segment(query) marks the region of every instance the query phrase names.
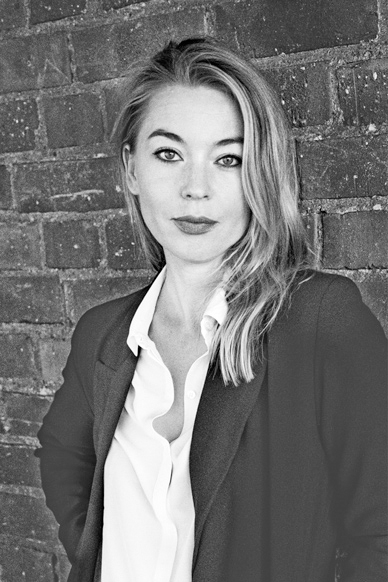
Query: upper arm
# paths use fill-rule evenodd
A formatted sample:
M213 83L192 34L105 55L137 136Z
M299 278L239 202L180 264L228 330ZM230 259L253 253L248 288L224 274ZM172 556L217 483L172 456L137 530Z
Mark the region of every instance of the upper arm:
M43 447L51 443L60 446L93 449L93 444L91 439L93 422L93 402L92 398L93 356L92 344L93 336L86 322L81 318L72 336L70 353L63 371L63 383L55 395L51 406L43 421L43 425L38 434L39 439Z
M382 537L387 533L386 501L387 497L387 343L380 324L362 300L357 287L348 279L336 278L328 288L322 301L317 335L316 354L316 380L318 392L319 417L319 428L330 471L335 495L334 511L340 533L347 546L349 555L347 568L362 575L368 573L371 580L383 580L386 573L385 556L386 548ZM349 575L348 579L360 580Z

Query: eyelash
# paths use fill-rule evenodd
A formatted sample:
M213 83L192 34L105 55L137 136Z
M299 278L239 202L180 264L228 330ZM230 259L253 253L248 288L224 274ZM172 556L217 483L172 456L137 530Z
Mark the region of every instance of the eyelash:
M181 159L178 153L171 149L167 148L164 148L157 150L154 154L159 160L165 163L173 163L179 160L175 159L171 160L167 160L160 156L159 154L166 153L166 152L175 154L177 156Z
M238 156L229 154L231 155L227 155L223 156L217 160L217 162L221 161L221 160L229 158L234 160L236 163L229 165L219 164L222 166L226 168L229 168L236 167L240 166L242 162L242 158Z
M166 153L172 153L180 159L182 159L177 152L169 148L162 148L153 153L158 159L164 163L174 163L180 160L176 159L165 160L160 154ZM236 162L231 165L218 164L225 168L237 167L241 165L242 161L241 157L234 155L230 154L228 155L224 155L215 162L218 163L222 160L230 158Z

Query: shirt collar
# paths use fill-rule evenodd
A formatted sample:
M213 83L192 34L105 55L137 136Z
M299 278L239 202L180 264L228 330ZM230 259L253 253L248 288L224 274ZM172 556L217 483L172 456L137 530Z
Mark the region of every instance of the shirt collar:
M138 307L132 320L128 334L127 343L132 352L137 356L140 347L145 347L148 341L148 332L155 312L156 304L166 276L166 267L164 267L154 281ZM201 331L208 349L216 329L216 324L222 325L226 318L228 308L224 288L218 287L211 296L201 321Z
M129 334L127 339L127 343L129 347L136 356L138 355L138 348L141 347L148 336L148 332L152 321L156 306L157 301L166 276L166 267L164 267L154 281L138 307L132 320L130 325Z

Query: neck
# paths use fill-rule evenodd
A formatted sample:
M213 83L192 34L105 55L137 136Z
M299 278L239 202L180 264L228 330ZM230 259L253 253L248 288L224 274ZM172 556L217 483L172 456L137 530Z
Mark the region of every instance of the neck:
M162 310L168 318L187 329L193 328L198 326L211 294L220 282L220 277L214 264L193 264L177 265L167 262L166 278L158 301L157 308Z

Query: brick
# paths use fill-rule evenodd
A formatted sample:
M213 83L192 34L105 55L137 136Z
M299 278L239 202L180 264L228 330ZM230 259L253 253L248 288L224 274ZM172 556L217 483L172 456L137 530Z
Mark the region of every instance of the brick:
M25 26L26 22L26 17L24 9L24 4L23 0L3 0L0 4L0 30L12 29Z
M37 459L33 455L33 449L14 445L0 445L0 482L3 484L14 484L33 487L40 487L39 467Z
M58 557L59 582L66 582L68 581L68 577L71 569L71 565L69 561L65 555L60 554Z
M345 267L355 269L369 267L387 267L388 255L386 251L388 236L388 213L374 211L368 212L362 211L360 212L352 212L341 215L337 214L329 214L323 217L323 238L324 268L340 268Z
M132 62L142 57L152 54L172 38L179 39L189 36L205 34L205 23L204 12L202 8L188 8L176 12L158 15L123 23L77 31L72 33L78 79L86 84L101 79L108 79L118 77L126 73L129 66Z
M18 201L18 207L21 212L34 212L67 211L86 212L92 210L102 210L110 208L119 208L124 206L124 199L121 186L121 180L118 169L118 161L114 158L98 158L90 160L81 160L65 162L55 162L32 164L22 164L15 166L14 190Z
M320 198L334 198L382 196L388 194L388 160L387 156L388 138L385 134L374 138L358 138L325 140L317 142L308 142L299 144L299 155L302 180L302 196L307 199Z
M4 392L2 396L3 405L5 409L6 416L11 419L16 419L31 422L38 423L42 422L43 417L46 413L51 403L51 398L33 395L8 392Z
M36 376L36 371L34 359L33 348L31 340L28 336L20 334L14 335L10 333L5 335L0 335L0 376L12 378L19 377L23 378Z
M12 204L11 181L10 174L7 169L5 165L0 165L0 209L7 209L11 208Z
M51 399L23 394L11 393L5 392L0 398L0 432L12 435L30 436L35 437L42 421L51 403Z
M125 79L116 79L108 86L104 88L106 107L107 117L108 133L109 139L113 141L115 137L112 133L118 116L125 104L126 100L126 88L129 82Z
M135 4L148 2L150 0L102 0L102 8L106 11L113 9L117 9Z
M98 231L96 227L88 222L84 221L67 221L63 222L52 222L44 224L43 229L46 252L46 262L47 266L55 268L77 268L98 267L100 260L100 253Z
M310 65L301 65L297 67L285 67L277 69L267 70L261 71L263 75L276 91L286 112L290 122L294 127L299 127L322 124L330 120L331 112L329 89L329 72L327 66L322 63L314 63Z
M31 539L36 539L56 543L57 526L51 513L45 506L44 500L17 494L6 493L2 492L0 495L0 527L2 532L9 532L12 536Z
M379 41L383 43L387 43L388 41L388 5L384 0L380 0L380 10L379 37Z
M108 266L114 269L123 269L146 268L149 266L146 261L144 255L139 246L135 241L133 230L131 223L128 216L122 216L110 221L106 224L106 236L108 252Z
M102 8L106 11L113 9L117 9L131 5L150 1L148 0L102 0Z
M18 225L4 224L0 224L0 268L5 269L20 269L28 267L39 267L41 263L40 254L40 240L38 228L37 224L22 224Z
M67 37L65 32L58 32L47 35L40 35L36 37L36 56L37 84L37 88L60 86L71 84L71 79L70 56L67 41Z
M21 91L34 88L36 84L36 73L34 63L34 58L35 38L31 37L25 37L10 39L0 43L1 58L0 63L0 92L5 93L13 91Z
M76 322L82 314L92 307L110 300L127 295L139 289L144 287L151 281L151 277L137 277L129 276L124 278L112 277L100 277L97 279L79 280L73 283L72 291L74 300L74 310L73 321Z
M64 316L62 290L57 276L36 275L18 277L14 276L0 278L0 321L5 322L50 323L55 323L62 322Z
M66 361L70 351L70 340L65 340L48 339L46 340L41 340L39 346L40 356L42 368L42 376L44 381L58 383L62 381L62 375L61 373L66 363Z
M36 101L31 98L26 100L17 100L6 103L0 104L0 126L2 129L0 133L0 153L25 151L35 148L35 131L38 127L39 123Z
M340 106L343 112L345 124L350 126L355 125L377 124L386 122L388 114L388 58L363 63L351 68L343 68L338 71L339 91L339 96Z
M86 0L31 0L31 24L35 24L48 21L53 21L73 16L84 13L86 9Z
M0 545L0 572L3 574L1 579L7 582L19 582L23 581L34 582L54 582L56 579L53 569L53 558L52 554L42 552L32 548L25 547L13 543L12 545L8 544L4 544Z
M316 125L323 124L331 119L331 109L330 80L329 69L327 63L313 63L310 65L306 65L307 102L307 125Z
M3 93L69 84L71 80L70 61L66 35L63 31L55 34L23 37L6 40L0 43L1 58L0 63L0 92Z
M359 288L364 301L375 315L378 319L385 330L386 335L388 336L388 296L387 292L388 280L388 274L386 273L372 270L367 272L349 271L344 273L355 282Z
M264 0L258 2L250 1L238 3L229 2L214 6L215 36L222 38L249 56L262 57L283 53L290 53L351 44L376 37L378 31L377 0L367 2L360 0L328 0L324 3L320 0L284 2L283 0Z
M319 214L308 214L303 216L303 220L307 235L307 239L311 249L319 256L319 244L318 229L321 219Z
M44 101L44 107L47 130L48 144L50 148L57 148L75 146L80 146L102 142L104 138L102 117L100 110L100 98L94 94L82 93L84 94L71 95L60 97L46 98Z

